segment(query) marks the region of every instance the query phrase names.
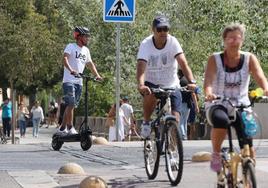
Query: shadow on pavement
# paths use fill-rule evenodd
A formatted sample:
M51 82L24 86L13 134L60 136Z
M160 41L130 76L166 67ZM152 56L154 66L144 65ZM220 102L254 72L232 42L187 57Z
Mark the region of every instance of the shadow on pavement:
M127 178L120 178L110 179L108 185L109 187L114 188L130 188L147 187L157 187L157 186L160 182L163 186L163 183L168 183L166 184L170 187L169 181L167 180L150 180L152 181L145 179L147 180L142 179L138 177L137 178L139 179Z

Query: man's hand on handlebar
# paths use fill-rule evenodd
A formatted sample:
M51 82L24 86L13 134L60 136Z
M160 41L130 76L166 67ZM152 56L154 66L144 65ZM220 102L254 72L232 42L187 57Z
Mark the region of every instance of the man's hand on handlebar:
M78 75L78 72L77 72L73 70L69 72L72 74L70 75Z
M187 84L187 89L191 91L195 91L195 90L197 86L196 84L190 83L191 84Z
M152 93L149 87L148 87L144 85L139 85L138 87L138 91L143 95L150 95Z
M218 98L218 96L213 93L208 93L210 94L206 94L205 99L205 101L212 101Z

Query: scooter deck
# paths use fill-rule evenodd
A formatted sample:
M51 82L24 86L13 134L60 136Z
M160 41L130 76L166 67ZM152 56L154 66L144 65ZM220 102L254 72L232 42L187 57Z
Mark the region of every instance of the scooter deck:
M59 135L58 140L58 141L65 142L73 142L80 141L81 136L79 135L81 134L70 134L72 135L68 134L62 134L64 135Z

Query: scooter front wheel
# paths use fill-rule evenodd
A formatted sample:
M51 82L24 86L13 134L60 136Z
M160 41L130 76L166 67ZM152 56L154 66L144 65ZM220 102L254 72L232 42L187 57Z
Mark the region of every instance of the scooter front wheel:
M55 136L53 136L51 145L52 147L55 151L59 151L63 144L63 142L62 141L58 141L58 138Z
M85 135L81 136L81 144L80 142L81 147L84 151L88 150L92 145L92 139L91 135Z

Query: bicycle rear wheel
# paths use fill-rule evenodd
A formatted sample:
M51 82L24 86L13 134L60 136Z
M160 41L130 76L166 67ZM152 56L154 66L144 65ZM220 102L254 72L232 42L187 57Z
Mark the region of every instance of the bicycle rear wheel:
M183 147L181 137L179 133L179 131L177 127L177 122L173 120L171 120L166 122L167 130L165 134L165 154L166 168L169 180L173 186L175 186L180 183L183 171Z
M255 170L254 166L252 162L248 162L244 165L243 170L243 176L244 174L243 183L244 186L242 187L249 188L255 188L257 187L257 183L256 179Z
M152 133L151 131L150 139L145 140L144 143L144 157L146 173L148 177L148 179L153 179L157 176L159 165L160 154L158 150L159 150L157 134L157 130L153 128L152 129Z

